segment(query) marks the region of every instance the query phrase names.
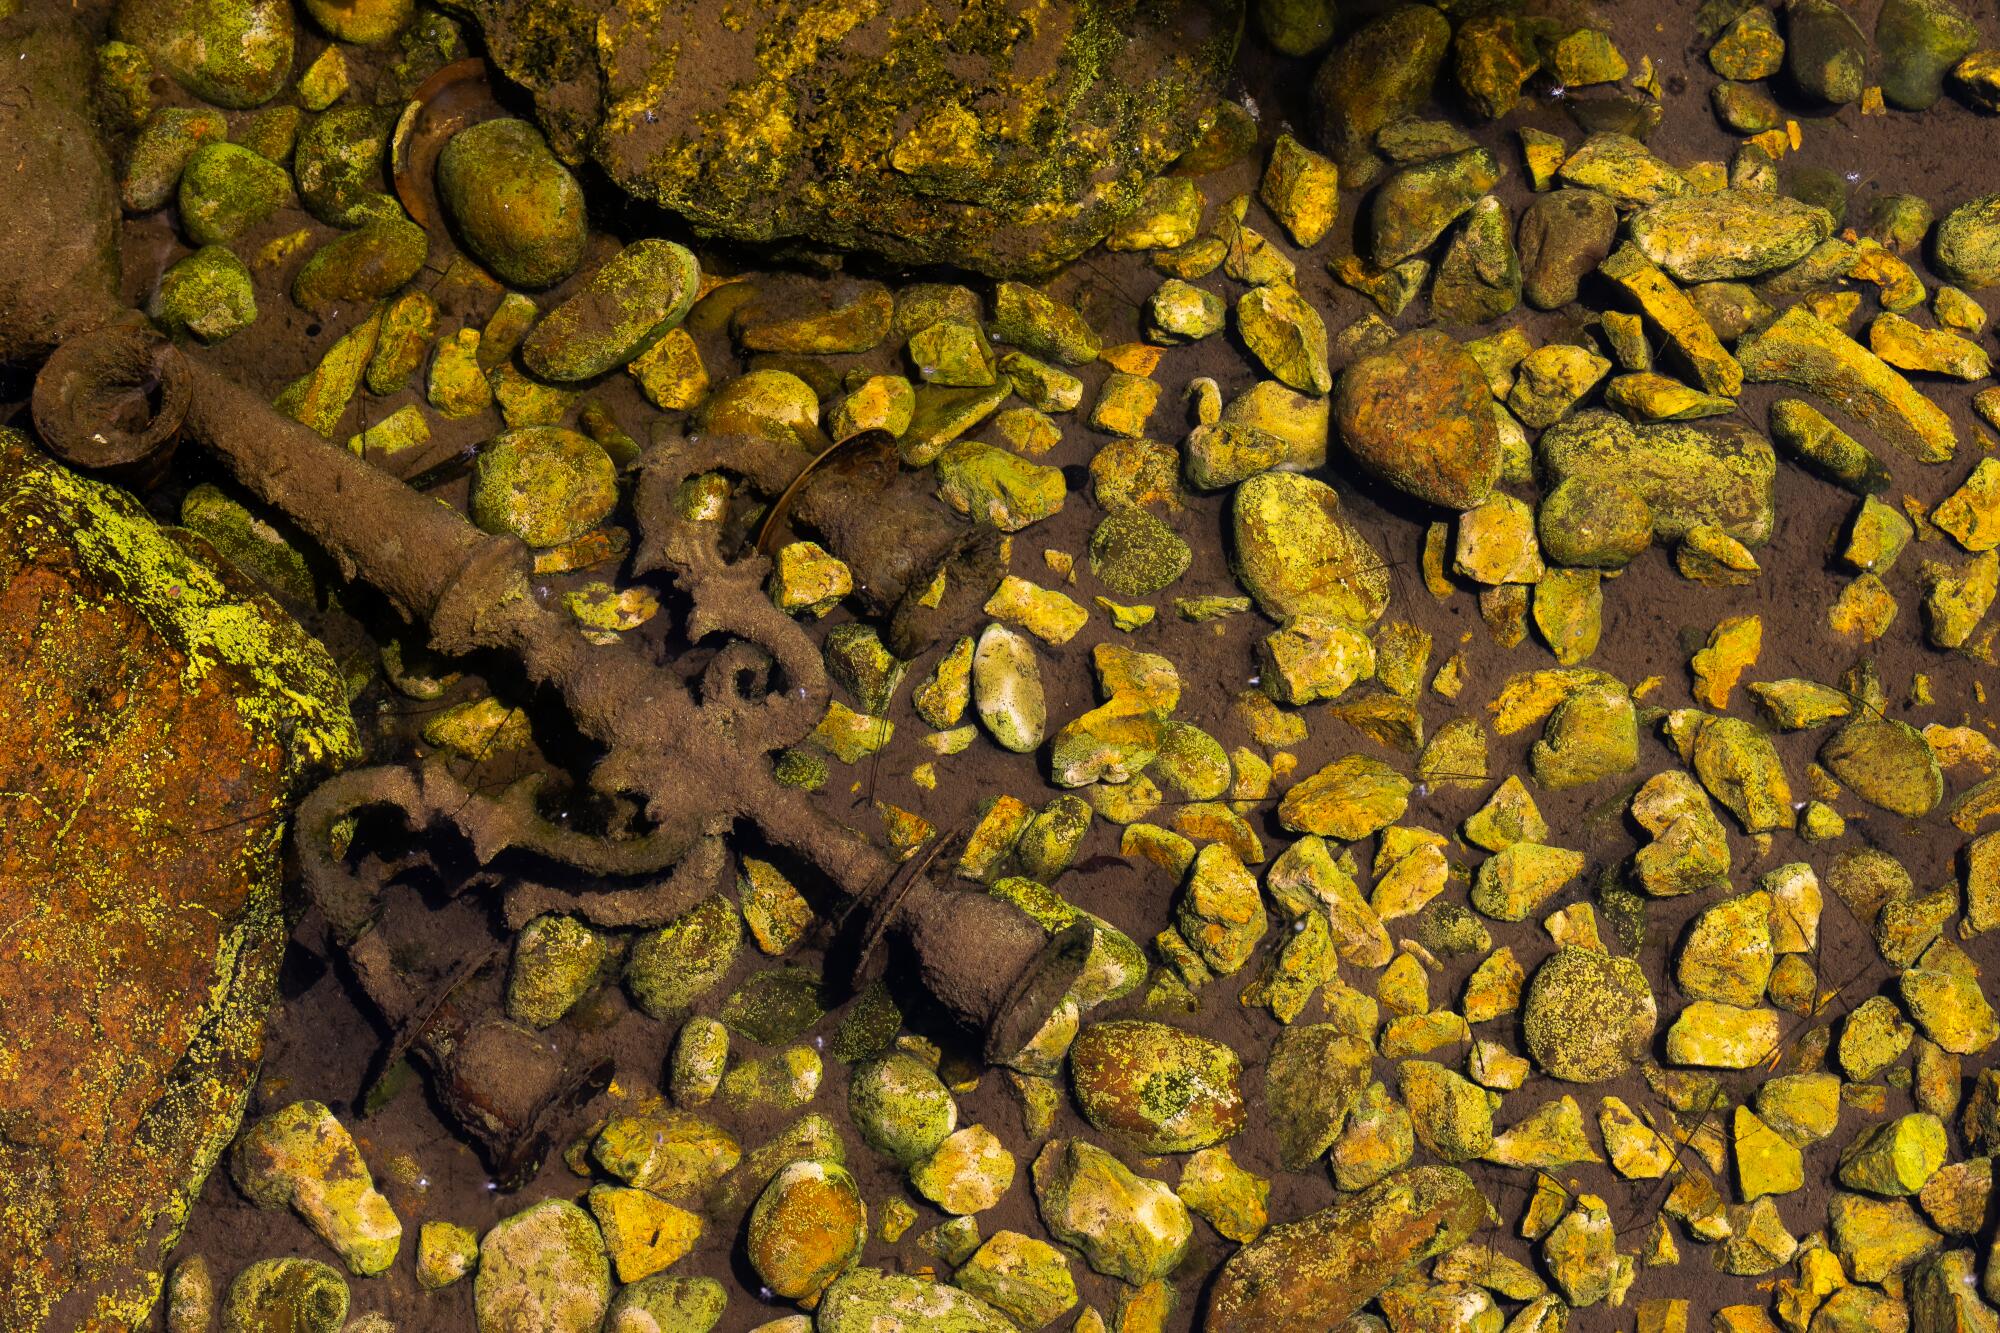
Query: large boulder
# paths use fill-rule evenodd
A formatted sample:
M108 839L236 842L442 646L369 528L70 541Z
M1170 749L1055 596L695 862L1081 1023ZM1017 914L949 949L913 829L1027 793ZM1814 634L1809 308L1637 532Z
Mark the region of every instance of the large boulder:
M571 164L593 159L623 189L683 214L699 232L758 242L790 240L872 251L903 263L947 261L997 276L1050 270L1080 254L1137 207L1150 180L1192 144L1230 69L1242 19L1242 0L1082 0L1054 7L1013 0L982 6L936 6L915 0L746 7L744 24L721 23L705 0L447 0L478 23L497 67L529 91L552 148Z
M325 651L188 532L160 529L124 494L74 476L40 456L18 431L0 430L0 766L0 1183L0 1268L9 1328L123 1328L141 1325L160 1288L162 1262L206 1176L236 1130L261 1053L262 1028L285 935L278 894L286 805L312 767L352 758L357 746L339 675Z

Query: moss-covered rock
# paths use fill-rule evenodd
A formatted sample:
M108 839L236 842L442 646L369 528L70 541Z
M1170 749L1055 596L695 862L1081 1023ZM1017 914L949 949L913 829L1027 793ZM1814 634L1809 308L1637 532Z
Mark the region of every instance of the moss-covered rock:
M289 195L289 181L282 167L251 151L231 143L207 143L199 147L188 161L177 186L180 221L191 242L200 247L225 243L270 217Z
M1009 1317L969 1292L929 1279L859 1267L839 1278L826 1289L816 1316L816 1327L823 1333L917 1333L1018 1333L1019 1326Z
M1426 1166L1402 1171L1301 1220L1273 1227L1229 1259L1210 1293L1207 1309L1208 1326L1219 1328L1337 1328L1389 1286L1421 1263L1458 1245L1487 1220L1487 1203L1468 1175L1452 1167Z
M148 306L148 314L170 333L190 333L205 343L216 343L252 325L257 317L253 280L247 266L225 245L206 246L177 261L166 270Z
M1324 481L1272 470L1252 477L1237 486L1232 506L1236 570L1240 581L1268 614L1281 621L1298 614L1325 614L1359 625L1371 624L1386 610L1390 589L1389 569L1364 536L1341 512L1338 495Z
M556 546L580 536L602 521L617 501L616 467L602 448L586 436L563 428L537 426L503 432L478 455L471 495L471 510L474 520L489 531L514 535L533 546Z
M291 292L294 303L309 311L320 311L332 306L370 302L393 293L417 276L428 255L428 237L422 228L403 217L386 217L335 237L316 249L294 277Z
M1243 14L1238 0L1214 6L1185 0L1143 10L1091 1L1033 24L992 23L990 14L856 10L813 24L769 13L735 26L708 24L699 0L677 0L663 11L621 2L606 12L520 0L471 0L466 5L501 71L533 94L538 120L565 161L593 158L617 186L685 215L699 232L754 242L791 239L873 251L905 264L951 261L982 272L1012 275L1042 273L1074 258L1142 204L1148 183L1196 139L1230 65Z
M1419 109L1429 98L1451 39L1451 23L1436 9L1424 4L1402 5L1369 22L1343 41L1316 71L1311 90L1310 110L1318 140L1335 159L1347 184L1356 188L1368 186L1380 167L1372 149L1377 132L1394 121Z
M856 1068L849 1085L848 1100L851 1119L866 1142L905 1165L929 1156L957 1127L957 1105L932 1067L908 1053L896 1052Z
M280 93L291 71L296 26L289 0L131 0L121 0L112 23L119 39L148 52L156 66L197 96L219 106L236 109L258 106Z
M1596 1082L1618 1076L1648 1048L1657 1020L1657 1008L1642 969L1635 961L1577 947L1561 948L1537 969L1524 999L1523 1029L1529 1052L1544 1071L1557 1078L1575 1082Z
M700 271L692 253L676 243L649 238L632 243L597 269L582 286L542 319L521 345L523 364L534 375L560 383L591 379L636 359L680 324L699 291Z
M1070 1081L1086 1117L1101 1130L1146 1153L1186 1152L1212 1146L1234 1135L1244 1124L1244 1105L1238 1083L1241 1068L1235 1054L1225 1045L1165 1024L1130 1020L1089 1025L1083 1029L1070 1051Z
M576 179L554 155L539 131L525 120L501 118L480 122L455 134L438 155L436 170L438 192L452 223L472 253L508 284L534 289L549 287L574 271L582 260L588 224L584 198Z
M246 1266L234 1279L220 1307L221 1327L229 1333L339 1333L344 1328L351 1297L346 1283L337 1270L319 1261L299 1257L258 1260Z
M1032 1174L1041 1218L1056 1240L1076 1247L1096 1271L1137 1284L1171 1273L1185 1255L1192 1237L1192 1223L1186 1206L1165 1183L1136 1175L1111 1154L1083 1140L1067 1139L1050 1142L1037 1157Z
M611 1275L603 1238L587 1212L566 1200L546 1199L497 1223L482 1239L473 1296L475 1316L481 1333L595 1333L603 1322L611 1296Z

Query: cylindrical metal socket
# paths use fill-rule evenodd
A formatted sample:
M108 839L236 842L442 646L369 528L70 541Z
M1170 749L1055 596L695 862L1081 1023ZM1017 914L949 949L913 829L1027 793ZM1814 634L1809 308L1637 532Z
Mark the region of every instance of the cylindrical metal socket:
M142 319L131 315L69 339L51 354L36 377L30 406L38 433L51 452L70 465L129 485L143 486L157 480L169 462L191 402L191 378L183 354Z

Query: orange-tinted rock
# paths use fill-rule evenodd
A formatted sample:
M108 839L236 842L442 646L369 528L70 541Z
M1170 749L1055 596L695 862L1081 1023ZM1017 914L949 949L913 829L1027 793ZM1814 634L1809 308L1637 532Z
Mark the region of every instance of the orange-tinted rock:
M1335 407L1342 439L1362 467L1416 498L1454 510L1470 509L1487 499L1501 471L1500 441L1489 387L1477 363L1448 335L1428 329L1399 338L1381 351L1357 360L1342 373L1336 392Z
M283 941L277 877L285 807L309 764L345 761L356 745L339 678L324 650L232 572L197 537L156 527L130 499L51 465L18 432L0 431L0 841L0 1254L9 1328L124 1329L140 1323L160 1292L162 1261L205 1177L236 1129L260 1054L262 1026Z

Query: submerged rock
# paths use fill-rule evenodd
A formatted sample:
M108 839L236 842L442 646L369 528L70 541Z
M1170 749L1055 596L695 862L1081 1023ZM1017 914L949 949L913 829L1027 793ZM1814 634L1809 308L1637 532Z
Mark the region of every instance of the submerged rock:
M1529 1052L1544 1071L1567 1082L1595 1082L1619 1076L1647 1049L1657 1022L1657 1007L1643 971L1635 961L1577 947L1561 948L1538 968L1528 986L1523 1005L1523 1030Z
M0 926L11 943L0 960L0 993L10 997L0 1043L1 1176L18 1185L0 1191L0 1260L11 1312L34 1327L48 1323L67 1294L87 1287L105 1320L137 1325L158 1294L163 1247L236 1130L256 1074L285 931L278 895L284 813L311 769L356 758L356 739L333 660L197 537L160 530L124 493L81 479L51 463L15 431L0 431L0 649L15 706L0 710L0 810L13 860L0 881ZM106 732L92 690L118 680L120 727Z
M1486 500L1501 473L1500 443L1486 382L1478 366L1456 341L1443 333L1426 330L1403 336L1379 352L1355 361L1339 377L1334 410L1343 442L1363 467L1408 494L1448 509L1467 510Z
M716 24L699 0L551 7L536 0L465 0L494 63L534 98L535 115L562 161L593 160L617 187L686 216L697 232L753 242L799 240L876 252L900 263L952 262L993 275L1032 274L1070 261L1141 205L1150 180L1195 142L1230 67L1243 14L1240 0L1211 4L1185 0L1140 9L1090 0L1032 23L988 22L995 15L947 10L852 9L813 23L773 9L735 24Z
M1297 1222L1274 1226L1228 1259L1210 1294L1206 1310L1208 1326L1218 1328L1336 1328L1414 1267L1455 1247L1486 1222L1487 1203L1470 1178L1453 1167L1425 1166L1402 1171Z

